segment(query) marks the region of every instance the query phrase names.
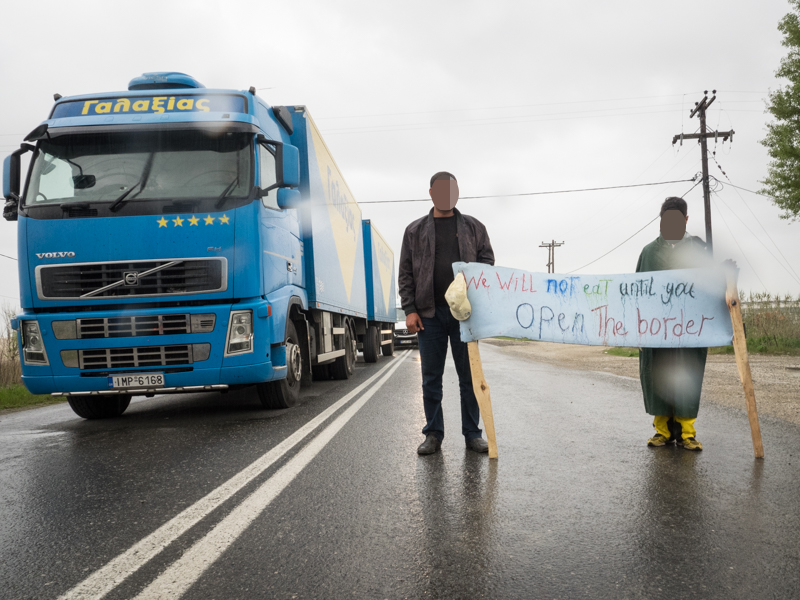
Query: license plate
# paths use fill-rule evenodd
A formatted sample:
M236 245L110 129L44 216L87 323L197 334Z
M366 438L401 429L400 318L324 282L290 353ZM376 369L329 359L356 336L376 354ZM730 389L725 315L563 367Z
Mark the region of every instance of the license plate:
M109 389L144 388L164 387L164 373L143 373L139 374L119 374L108 376L108 385Z
M399 344L409 344L413 343L413 340L400 340Z

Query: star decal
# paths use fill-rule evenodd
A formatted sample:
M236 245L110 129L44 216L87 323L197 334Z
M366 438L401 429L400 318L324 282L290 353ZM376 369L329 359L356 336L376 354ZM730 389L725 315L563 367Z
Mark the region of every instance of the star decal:
M215 218L208 215L207 217L203 219L206 225L212 225L215 219Z
M219 218L219 221L224 224L228 224L229 220L229 216L228 218L227 215L223 215L223 217Z
M163 216L161 219L157 221L159 224L159 228L162 227L167 227L168 222Z
M175 227L182 227L182 222L183 224L184 219L182 219L178 216L174 219L172 219L173 223L175 223Z
M193 226L197 226L199 222L199 219L195 216L193 214L192 218L188 219L189 223Z

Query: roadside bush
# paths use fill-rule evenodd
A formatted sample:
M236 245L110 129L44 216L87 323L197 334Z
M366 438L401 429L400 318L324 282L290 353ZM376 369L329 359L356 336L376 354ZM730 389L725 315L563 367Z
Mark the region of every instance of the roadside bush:
M2 332L2 338L0 338L0 389L21 383L21 368L19 354L18 340L16 332L11 329L11 321L15 316L16 311L11 307L4 304L0 312Z
M751 293L746 296L740 292L740 298L742 302L742 310L748 344L748 351L763 353L779 353L800 354L800 298L794 298L790 295L780 296L774 296L768 293Z

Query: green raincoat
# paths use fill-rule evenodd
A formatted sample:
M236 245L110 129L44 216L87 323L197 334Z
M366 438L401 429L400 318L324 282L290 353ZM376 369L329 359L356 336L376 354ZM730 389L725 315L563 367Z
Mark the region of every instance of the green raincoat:
M645 407L648 414L692 418L697 418L707 353L707 348L642 348L639 355L640 375ZM700 238L688 235L674 245L660 237L643 248L637 264L636 272L640 272L702 267L711 265L711 258L705 243Z

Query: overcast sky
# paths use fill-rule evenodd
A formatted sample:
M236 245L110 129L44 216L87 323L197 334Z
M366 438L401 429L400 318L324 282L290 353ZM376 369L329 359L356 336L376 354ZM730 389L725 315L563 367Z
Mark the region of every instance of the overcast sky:
M270 105L307 105L358 201L426 198L431 174L448 169L458 178L462 196L498 195L691 179L701 168L697 142L672 147L673 134L694 132L700 124L687 114L704 90L719 90L707 120L712 128L737 131L732 143L709 144L733 184L756 191L766 173L764 98L781 83L773 77L784 51L776 24L790 8L783 0L721 0L524 2L397 2L143 1L123 3L70 1L3 2L1 15L4 25L0 53L0 153L7 154L49 113L55 91L63 95L125 90L130 79L146 71L180 71L193 75L208 87L242 89L255 86ZM613 252L583 268L646 225L667 195L682 195L693 184L684 182L663 186L552 195L462 200L457 207L486 223L499 265L546 272L547 250L538 246L547 239L565 243L556 252L556 271L607 274L633 271L641 248L658 236L658 219ZM712 218L716 257L735 259L741 268L740 289L800 294L800 256L800 222L786 222L769 199L726 186L713 196ZM362 204L363 218L371 218L393 247L397 259L405 225L429 211L430 203ZM700 185L689 193L689 233L704 237L702 190ZM18 298L16 263L0 256L0 295ZM0 253L17 256L15 224L0 221ZM710 173L726 183L720 168L711 160Z

